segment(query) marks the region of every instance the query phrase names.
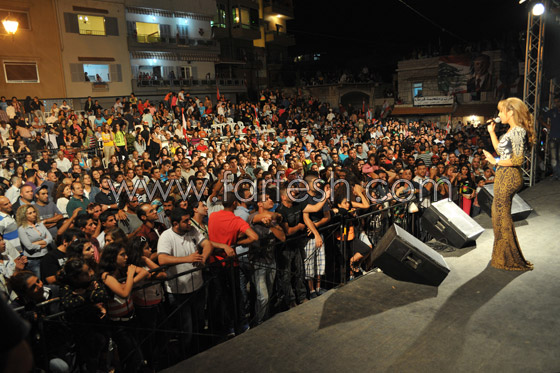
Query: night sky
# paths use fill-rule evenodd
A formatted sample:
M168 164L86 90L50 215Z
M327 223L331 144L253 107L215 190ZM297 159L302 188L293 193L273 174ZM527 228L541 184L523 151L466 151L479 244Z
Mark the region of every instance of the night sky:
M368 61L368 65L395 66L395 62L404 57L410 57L414 49L431 50L441 50L445 55L451 48L482 40L507 41L518 49L518 54L524 53L524 42L520 40L520 33L526 30L528 4L519 5L517 0L446 0L401 0L430 20L429 21L414 12L399 0L341 1L313 0L294 0L295 20L288 22L288 31L296 36L296 45L292 50L293 55L309 53L323 53L332 62L339 60L341 64L354 59L362 59Z

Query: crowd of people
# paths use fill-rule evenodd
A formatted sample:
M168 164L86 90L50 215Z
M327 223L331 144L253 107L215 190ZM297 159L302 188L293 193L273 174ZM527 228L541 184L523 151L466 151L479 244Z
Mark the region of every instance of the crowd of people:
M157 104L132 95L116 99L110 108L89 97L82 108L71 108L65 101L46 115L41 100L0 99L0 134L2 161L0 172L0 291L34 323L43 315L64 311L64 315L45 329L49 334L48 348L34 340L37 364L55 371L70 371L74 367L93 372L113 363L125 371L162 368L161 353L173 341L179 359L261 324L275 313L287 310L322 295L329 286L324 279L328 257L325 228L351 218L349 231L332 230L336 242L348 242L349 253L342 261L349 280L360 275L375 243L359 218L361 213L394 205L405 199L417 198L421 209L429 206L430 201L449 198L471 215L478 214L477 189L494 180L494 169L482 152L490 138L482 131L469 127L452 134L432 122L367 119L363 113L330 106L311 97L293 96L266 89L255 102L193 97L183 90L168 93ZM35 306L54 297L61 300L41 308Z

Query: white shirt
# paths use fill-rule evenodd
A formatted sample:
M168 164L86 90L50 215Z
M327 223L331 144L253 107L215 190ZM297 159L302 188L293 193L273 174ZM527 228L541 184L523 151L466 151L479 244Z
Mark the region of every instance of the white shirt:
M8 125L6 125L6 128L2 128L0 125L0 137L1 135L4 141L5 143L8 138L9 140L9 134L10 126Z
M61 160L58 156L56 159L57 167L60 171L65 172L69 172L67 171L71 168L72 164L68 158L64 157Z
M205 240L205 237L192 226L191 229L183 236L176 233L171 228L164 231L159 238L157 250L157 254L167 254L171 256L180 257L191 255L196 252L197 246ZM196 272L178 277L165 284L167 292L174 294L184 294L191 293L201 288L203 281L201 270ZM172 266L167 270L169 278L177 274L195 268L192 263L184 263Z
M10 201L13 205L16 202L19 197L20 193L20 189L15 186L16 185L12 185L6 192L5 195Z

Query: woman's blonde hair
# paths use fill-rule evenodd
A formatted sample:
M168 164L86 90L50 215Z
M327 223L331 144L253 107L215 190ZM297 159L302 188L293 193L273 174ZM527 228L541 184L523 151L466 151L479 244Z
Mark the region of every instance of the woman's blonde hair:
M532 147L536 142L536 135L535 131L533 118L527 106L523 101L515 97L511 97L506 99L502 100L498 103L498 109L502 111L507 111L511 110L513 113L513 117L517 124L524 128L527 132L527 136L528 144Z
M26 205L21 205L18 209L16 213L16 221L18 225L19 226L26 227L29 225L28 222L26 215L29 208L33 208L38 214L38 212L34 205L24 204ZM37 224L39 221L39 216L37 216Z

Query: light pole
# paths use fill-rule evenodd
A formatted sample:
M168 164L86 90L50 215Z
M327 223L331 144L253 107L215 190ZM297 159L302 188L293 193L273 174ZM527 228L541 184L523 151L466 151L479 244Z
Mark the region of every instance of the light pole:
M548 5L548 0L545 0L544 3L538 2L534 4L528 12L525 59L523 101L525 102L533 119L537 136L537 142L540 143L540 126L537 120L540 108L540 104L542 84L543 52L544 45L545 17L544 13ZM537 148L535 145L527 156L522 167L523 175L526 185L533 186L536 180L537 166Z

